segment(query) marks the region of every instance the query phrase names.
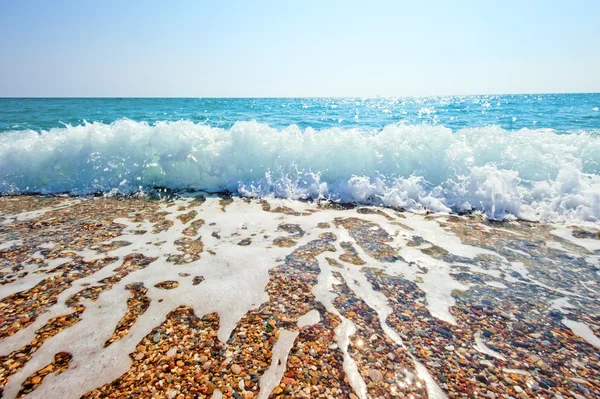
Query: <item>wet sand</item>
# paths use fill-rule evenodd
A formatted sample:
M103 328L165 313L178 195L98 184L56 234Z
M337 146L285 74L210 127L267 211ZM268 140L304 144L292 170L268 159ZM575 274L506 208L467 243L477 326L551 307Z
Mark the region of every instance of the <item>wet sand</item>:
M0 197L0 388L3 397L61 398L358 398L587 398L600 397L600 233L597 225L578 226L525 222L490 222L478 215L416 214L383 208L195 194L158 201L140 198Z

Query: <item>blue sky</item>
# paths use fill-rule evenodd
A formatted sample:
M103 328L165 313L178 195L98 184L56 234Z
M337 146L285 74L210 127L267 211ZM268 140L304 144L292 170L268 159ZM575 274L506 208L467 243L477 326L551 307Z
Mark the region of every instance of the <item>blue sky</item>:
M341 96L391 96L547 92L600 92L600 0L410 1L159 1L18 1L0 0L0 96L182 96L186 97Z

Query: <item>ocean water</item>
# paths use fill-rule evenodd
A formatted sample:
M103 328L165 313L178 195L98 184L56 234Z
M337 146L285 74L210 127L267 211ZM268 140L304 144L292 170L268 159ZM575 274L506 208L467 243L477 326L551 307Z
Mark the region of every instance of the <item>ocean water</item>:
M250 197L271 196L299 199L325 199L439 212L483 212L489 219L522 219L549 221L600 222L600 94L464 96L419 98L159 99L0 99L0 194L40 193L45 194L136 194L165 189L196 189L214 192L226 190Z

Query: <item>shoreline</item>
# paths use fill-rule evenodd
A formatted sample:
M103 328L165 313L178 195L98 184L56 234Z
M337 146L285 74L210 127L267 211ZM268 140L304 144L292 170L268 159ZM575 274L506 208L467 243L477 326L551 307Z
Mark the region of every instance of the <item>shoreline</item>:
M598 227L569 228L564 224L520 221L493 222L476 215L400 212L390 208L357 205L352 208L273 198L258 199L221 195L200 196L196 193L163 202L134 197L0 196L0 383L5 398L20 397L150 397L335 398L402 397L462 398L476 395L493 398L508 394L520 398L557 395L600 396L600 362L596 339L600 336L600 244Z
M396 207L383 204L362 203L328 199L296 198L292 199L278 196L245 196L241 194L229 191L210 191L191 189L182 189L154 188L148 192L141 191L129 194L105 192L99 192L84 194L74 194L67 192L46 194L37 192L19 193L0 193L0 199L5 198L66 198L87 200L101 198L107 198L126 201L139 199L154 202L174 201L199 196L207 198L235 198L246 201L285 201L301 203L310 206L314 205L328 209L343 210L351 210L361 208L377 208L393 212L408 213L425 216L452 216L481 218L481 222L502 224L514 222L565 225L580 225L593 228L600 228L600 222L580 220L569 220L550 221L527 219L516 215L508 214L509 218L497 219L487 217L484 211L478 209L459 212L447 212L432 210L424 208L420 209L414 208Z

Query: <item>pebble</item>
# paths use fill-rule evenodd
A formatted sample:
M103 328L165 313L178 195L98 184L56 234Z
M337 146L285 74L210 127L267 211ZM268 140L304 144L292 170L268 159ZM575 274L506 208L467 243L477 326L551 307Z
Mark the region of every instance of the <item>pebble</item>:
M166 354L168 357L172 357L176 355L177 351L177 348L175 347L171 348Z
M369 378L374 382L378 382L383 380L383 375L378 370L374 369L370 369L369 372Z
M206 392L208 395L212 395L213 394L215 389L216 389L215 385L210 382L207 382L206 385Z
M240 374L242 370L240 366L236 364L235 364L231 366L231 370L233 374L238 375Z

